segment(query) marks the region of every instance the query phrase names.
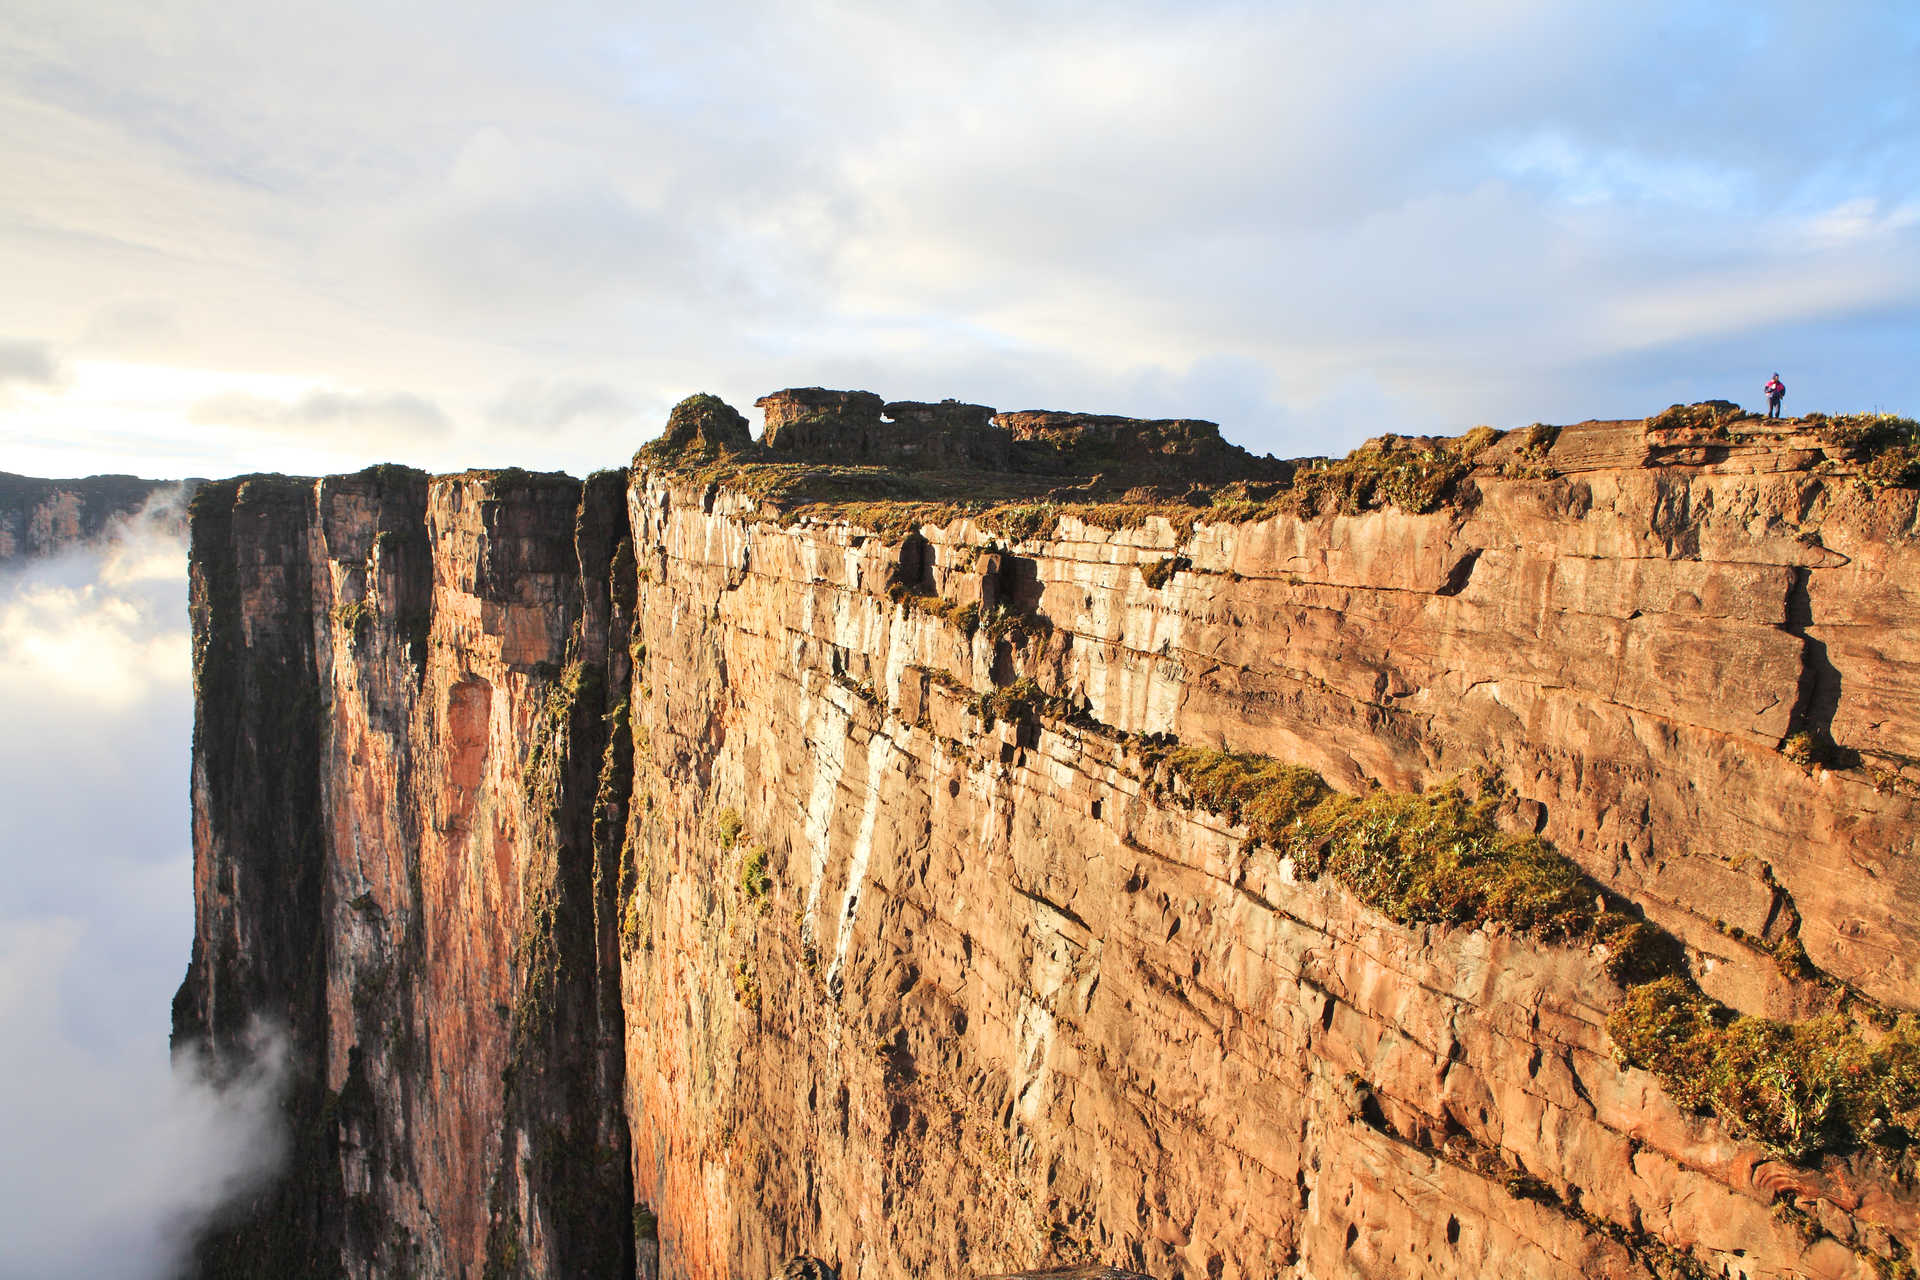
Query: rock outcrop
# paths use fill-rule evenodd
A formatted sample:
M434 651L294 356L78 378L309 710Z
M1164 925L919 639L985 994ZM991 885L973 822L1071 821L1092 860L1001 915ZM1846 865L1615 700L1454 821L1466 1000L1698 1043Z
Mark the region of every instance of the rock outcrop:
M1081 472L1110 471L1158 484L1174 478L1219 484L1237 480L1276 481L1291 477L1294 467L1271 458L1256 457L1224 440L1216 423L1193 419L1142 420L1106 415L1045 411L1024 411L999 414L994 420L1016 441L1053 455L1062 470Z
M1221 438L1217 424L1193 419L1144 420L1107 415L1045 411L996 412L991 407L954 401L886 403L872 392L798 388L773 393L754 402L764 412L764 446L773 456L833 464L878 465L913 471L944 470L1010 472L1041 476L1125 477L1134 485L1166 485L1175 483L1286 480L1294 468L1270 457L1257 457Z
M1638 981L1617 945L1567 944L1504 915L1394 912L1389 886L1343 881L1201 787L1178 751L1223 749L1298 788L1311 773L1354 795L1434 794L1464 778L1522 847L1574 860L1591 900L1665 940L1701 1002L1867 1044L1920 1005L1920 526L1914 489L1867 482L1860 451L1824 423L1764 424L1715 414L1379 446L1341 464L1235 476L1201 424L1109 428L1102 419L1002 416L1007 444L1147 438L1234 491L1215 501L1074 504L1051 479L1009 507L811 500L747 483L657 459L595 478L383 470L310 482L267 477L209 485L194 505L196 951L175 1009L178 1034L236 1044L255 1015L287 1026L295 1047L292 1174L202 1247L205 1274L728 1277L779 1274L789 1260L849 1279L1028 1274L1183 1276L1872 1277L1903 1274L1920 1242L1920 1203L1900 1132L1833 1129L1791 1152L1725 1099L1686 1106L1608 1032ZM867 431L878 404L789 393L768 406L769 456L842 418Z
M874 464L921 469L1007 470L1010 462L1010 437L991 423L992 408L953 401L885 403L872 392L800 388L773 393L754 402L764 411L764 446L777 454L833 463Z
M679 457L689 453L706 455L745 450L752 446L751 432L745 418L719 398L711 395L696 395L680 403L673 411L658 445L666 456Z

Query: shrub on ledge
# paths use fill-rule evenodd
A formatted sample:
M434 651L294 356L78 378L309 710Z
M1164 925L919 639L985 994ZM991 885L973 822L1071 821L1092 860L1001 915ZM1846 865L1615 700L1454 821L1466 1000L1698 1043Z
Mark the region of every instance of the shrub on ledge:
M1498 922L1552 944L1607 947L1607 970L1625 991L1606 1021L1620 1063L1652 1072L1679 1106L1717 1116L1730 1132L1797 1164L1866 1144L1886 1149L1904 1149L1920 1131L1920 1015L1892 1015L1849 993L1853 1008L1890 1029L1874 1041L1839 1013L1792 1023L1739 1014L1703 993L1688 971L1679 940L1643 919L1540 837L1501 830L1497 794L1470 799L1454 784L1415 794L1378 790L1362 795L1336 792L1315 771L1262 755L1201 748L1146 746L1143 755L1182 782L1195 804L1248 828L1253 840L1290 858L1302 879L1328 873L1368 905L1402 924L1441 923L1476 927Z

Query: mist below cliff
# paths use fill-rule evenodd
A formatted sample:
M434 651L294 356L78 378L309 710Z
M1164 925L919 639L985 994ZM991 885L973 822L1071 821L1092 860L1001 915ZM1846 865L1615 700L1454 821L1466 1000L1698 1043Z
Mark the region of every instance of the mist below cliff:
M182 1249L198 1224L268 1169L276 1157L275 1104L281 1054L271 1033L262 1032L259 1056L214 1084L197 1052L169 1055L167 1003L188 956L193 931L186 773L192 709L183 541L163 520L122 525L111 542L85 544L0 574L0 755L0 1081L0 1128L10 1136L0 1160L0 1275L142 1279L177 1274Z

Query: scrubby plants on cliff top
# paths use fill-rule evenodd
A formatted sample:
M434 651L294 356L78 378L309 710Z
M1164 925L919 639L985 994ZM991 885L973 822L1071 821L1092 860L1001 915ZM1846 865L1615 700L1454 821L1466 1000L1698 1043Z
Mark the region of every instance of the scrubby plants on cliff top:
M1871 487L1920 487L1920 424L1913 419L1887 414L1858 414L1823 419L1821 430L1827 439L1862 463L1861 479Z
M1891 1029L1875 1043L1837 1014L1795 1024L1737 1014L1701 991L1688 974L1679 941L1642 919L1542 839L1501 830L1497 788L1471 799L1456 785L1417 795L1378 790L1361 796L1335 791L1313 770L1256 754L1147 744L1140 752L1182 784L1197 805L1247 827L1255 842L1284 854L1303 878L1329 873L1370 906L1401 923L1504 924L1554 944L1606 946L1608 971L1626 991L1606 1022L1621 1062L1650 1071L1679 1105L1717 1115L1730 1131L1796 1163L1864 1143L1899 1148L1920 1132L1920 1017L1882 1018Z
M1650 431L1682 430L1706 432L1717 437L1729 436L1728 427L1735 422L1757 419L1759 415L1745 410L1730 401L1707 401L1693 404L1675 404L1658 414L1644 420L1644 427Z
M1432 512L1451 500L1472 466L1472 459L1501 434L1490 427L1482 427L1456 439L1409 439L1388 435L1364 445L1343 458L1300 468L1282 502L1302 515L1353 514L1389 506L1417 515Z
M1432 512L1455 498L1477 455L1501 433L1482 426L1456 439L1381 437L1343 458L1304 463L1287 479L1242 479L1214 485L1198 481L1156 486L1154 476L1066 475L962 470L913 471L877 465L839 465L782 459L761 453L666 455L650 446L635 457L635 466L666 465L684 482L724 488L776 504L783 518L842 520L888 539L969 517L982 529L1017 542L1052 536L1067 515L1094 527L1121 531L1165 518L1182 537L1198 523L1236 523L1263 519L1285 512L1305 515L1352 514L1391 506L1415 513Z
M1848 1020L1833 1014L1793 1024L1739 1014L1706 996L1684 975L1675 973L1632 987L1606 1023L1623 1061L1654 1071L1676 1103L1717 1114L1730 1130L1798 1163L1860 1142L1903 1145L1920 1130L1920 1019L1903 1014L1877 1043L1870 1043Z

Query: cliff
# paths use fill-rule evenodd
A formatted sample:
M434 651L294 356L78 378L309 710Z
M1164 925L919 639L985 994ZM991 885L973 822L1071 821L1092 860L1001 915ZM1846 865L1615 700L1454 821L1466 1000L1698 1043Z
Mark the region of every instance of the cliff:
M114 522L136 516L158 492L180 482L155 481L120 475L100 475L74 479L47 479L0 472L0 565L36 557L44 557L109 533ZM169 532L182 530L179 518L162 515L161 523ZM199 481L186 481L189 490Z
M175 1009L177 1033L234 1045L256 1015L284 1025L295 1045L290 1175L202 1246L204 1275L558 1275L957 1277L1087 1261L1170 1276L1870 1277L1906 1274L1920 1229L1907 1137L1920 1129L1920 848L1920 532L1903 424L1761 421L1714 409L1448 441L1382 439L1346 460L1295 466L1241 456L1202 424L1016 414L799 393L775 406L764 445L718 400L691 401L627 474L261 477L210 484L194 503L196 949ZM865 461L834 451L831 415L851 416Z

